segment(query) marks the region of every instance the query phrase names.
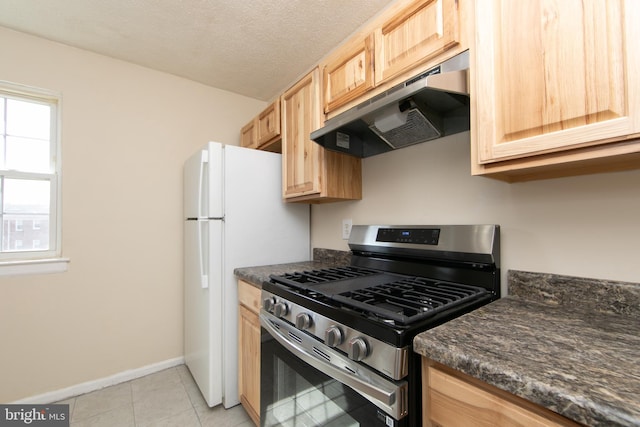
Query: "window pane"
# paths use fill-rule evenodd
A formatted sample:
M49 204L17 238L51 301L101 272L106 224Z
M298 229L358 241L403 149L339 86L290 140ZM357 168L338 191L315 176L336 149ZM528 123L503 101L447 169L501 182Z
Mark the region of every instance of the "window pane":
M50 106L31 102L7 99L6 115L7 119L7 134L14 136L43 139L48 141L50 137L50 115L51 113Z
M57 135L58 95L45 89L32 89L2 81L0 85L0 228L0 261L8 260L33 259L60 255L57 246L59 236L58 224L60 203L51 197L57 197L60 191L58 176L61 168L56 155Z
M0 135L3 135L5 132L5 116L4 112L5 108L5 98L0 97Z
M19 214L49 214L50 202L50 182L42 180L10 179L5 179L3 199L4 213Z
M27 138L13 137L8 136L6 143L6 168L10 170L16 170L30 172L42 172L46 173L50 171L50 145L48 140L31 139Z
M5 164L5 148L4 150L5 144L5 137L4 135L0 135L0 169L6 169Z
M11 215L3 215L3 233L2 252L31 251L43 251L49 249L49 215ZM34 227L36 223L40 226Z

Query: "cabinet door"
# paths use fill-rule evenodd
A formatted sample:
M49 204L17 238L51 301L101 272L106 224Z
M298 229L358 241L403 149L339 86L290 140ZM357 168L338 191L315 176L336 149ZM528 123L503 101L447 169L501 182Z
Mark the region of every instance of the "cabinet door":
M420 0L412 3L376 30L375 47L375 81L376 85L440 54L459 43L459 13L457 0Z
M640 85L637 81L640 64L639 4L635 0L533 0L522 2L506 0L476 2L476 43L472 71L475 75L472 85L473 99L477 113L472 139L477 148L477 161L482 164L600 144L622 139L640 131Z
M279 138L281 129L280 114L280 101L278 99L260 113L257 119L257 146L259 148L275 139Z
M282 120L283 182L284 198L306 195L321 192L320 176L324 153L320 146L310 139L310 133L320 127L321 119L321 110L319 80L319 69L316 68L282 95Z
M477 385L469 382L457 375L451 375L433 367L428 367L428 385L427 396L428 406L423 412L429 416L425 421L425 426L452 427L461 426L492 427L496 426L507 427L578 427L578 424L555 413L485 384L486 388L478 380Z
M239 279L238 284L239 314L238 334L239 350L239 391L241 403L256 425L259 425L260 399L260 325L258 315L261 303L261 289Z
M324 102L324 112L328 113L358 97L373 87L374 83L374 63L373 58L374 36L372 34L365 38L356 40L339 49L328 61L323 70Z
M239 303L255 313L258 314L260 310L261 306L261 289L246 282L242 280L238 280L238 295Z
M258 315L248 309L244 306L240 304L239 311L239 324L238 329L239 333L240 355L239 366L240 364L240 375L239 379L240 399L244 407L256 425L259 425L260 401L260 327Z
M248 148L257 148L257 130L255 124L255 120L253 120L250 122L241 129L241 135L240 146Z

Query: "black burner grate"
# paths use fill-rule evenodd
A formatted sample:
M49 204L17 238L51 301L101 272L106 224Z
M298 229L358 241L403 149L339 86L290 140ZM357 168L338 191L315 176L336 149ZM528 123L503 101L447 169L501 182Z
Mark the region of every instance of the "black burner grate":
M393 320L401 324L408 324L433 315L443 310L452 308L469 300L484 296L488 292L483 288L455 283L436 281L423 278L412 277L395 282L379 285L369 288L346 292L333 296L334 300L380 317Z
M316 283L323 283L340 280L362 277L378 274L380 273L378 271L372 270L349 266L344 267L340 267L306 271L290 273L284 274L280 276L271 276L279 281L285 280L292 283L303 284L307 283L311 284Z
M385 273L375 270L348 266L342 267L291 273L278 276L271 276L272 280L299 290L317 298L328 298L347 308L353 309L368 317L376 318L383 321L392 321L399 325L407 325L436 314L441 311L451 309L470 300L477 299L486 295L488 291L484 288L456 283L432 280L427 278Z

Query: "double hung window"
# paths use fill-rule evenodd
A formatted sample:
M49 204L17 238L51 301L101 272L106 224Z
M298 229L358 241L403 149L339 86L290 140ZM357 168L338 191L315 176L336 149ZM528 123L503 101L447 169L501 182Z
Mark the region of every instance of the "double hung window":
M60 257L60 199L59 112L60 97L46 91L0 82L0 221L2 225L0 233L0 263L28 260L48 259Z

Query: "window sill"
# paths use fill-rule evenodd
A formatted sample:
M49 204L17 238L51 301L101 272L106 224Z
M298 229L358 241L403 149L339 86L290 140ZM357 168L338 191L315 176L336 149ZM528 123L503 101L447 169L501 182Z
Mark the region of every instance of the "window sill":
M4 261L0 262L0 276L35 274L60 273L67 271L70 260L67 258L54 258L50 259L28 260Z

